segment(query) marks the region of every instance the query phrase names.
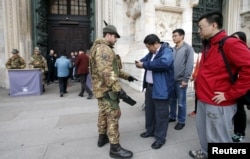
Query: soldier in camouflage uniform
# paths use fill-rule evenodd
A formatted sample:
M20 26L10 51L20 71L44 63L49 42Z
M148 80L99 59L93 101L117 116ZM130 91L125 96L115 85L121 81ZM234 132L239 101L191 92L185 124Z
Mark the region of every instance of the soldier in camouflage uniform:
M10 52L12 53L12 57L10 57L6 63L6 65L5 65L7 69L24 69L26 66L26 64L23 58L18 55L19 51L16 49L14 49Z
M122 90L118 77L131 81L137 80L134 77L120 70L122 64L118 64L119 59L113 50L113 46L117 40L120 37L116 29L113 25L107 25L103 30L104 38L96 40L93 45L90 51L90 64L91 76L93 88L93 92L98 101L99 110L98 121L98 130L99 134L98 143L98 147L103 147L106 143L110 142L110 156L114 158L130 158L134 155L132 152L122 148L119 143L119 138L118 121L120 117L121 113L119 105L119 98L127 94Z
M45 72L49 71L48 70L47 62L45 58L43 57L39 48L37 47L34 48L34 53L31 57L31 61L30 59L31 62L28 64L33 68L40 68L42 72L42 78L43 88L43 92L45 92L45 85L44 87L45 81Z

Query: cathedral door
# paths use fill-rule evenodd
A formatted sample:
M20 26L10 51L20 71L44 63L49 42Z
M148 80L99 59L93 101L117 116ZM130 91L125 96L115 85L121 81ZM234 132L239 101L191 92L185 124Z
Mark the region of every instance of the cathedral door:
M89 4L89 0L49 0L47 4L48 13L47 17L48 39L47 38L48 44L48 50L53 49L59 55L65 53L69 55L71 51L77 51L80 49L87 50L90 46L90 31Z

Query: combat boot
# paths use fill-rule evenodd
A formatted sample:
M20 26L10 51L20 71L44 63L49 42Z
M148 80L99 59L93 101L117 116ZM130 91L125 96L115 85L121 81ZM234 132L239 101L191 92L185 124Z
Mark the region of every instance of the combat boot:
M109 142L109 140L107 134L99 134L98 143L97 142L98 147L103 147L105 144Z
M110 150L110 157L115 158L130 158L134 155L133 154L132 152L121 147L119 143L117 144L109 144L111 145Z

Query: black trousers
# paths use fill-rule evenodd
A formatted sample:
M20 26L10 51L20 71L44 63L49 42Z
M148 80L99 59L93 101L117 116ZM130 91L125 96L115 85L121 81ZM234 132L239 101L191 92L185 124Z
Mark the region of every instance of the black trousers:
M237 104L237 109L236 113L234 117L234 131L235 135L237 133L243 134L241 135L245 136L246 124L246 120L247 120L245 108L244 109L245 105L242 102L238 101Z
M146 89L145 98L145 118L146 124L145 122L146 131L148 134L153 135L158 143L163 144L165 143L166 139L168 126L169 114L169 100L165 99L153 99L152 96L153 86L148 85Z
M46 80L47 83L52 82L54 82L55 78L55 74L54 70L49 70L47 74L47 82Z
M58 77L59 85L59 89L60 93L65 93L67 90L67 83L68 77Z
M81 90L80 94L83 95L85 90L86 90L89 95L92 95L92 91L90 89L87 85L86 83L88 74L81 74L77 76L80 78L81 87Z
M196 114L197 110L197 95L195 91L195 109L194 111Z

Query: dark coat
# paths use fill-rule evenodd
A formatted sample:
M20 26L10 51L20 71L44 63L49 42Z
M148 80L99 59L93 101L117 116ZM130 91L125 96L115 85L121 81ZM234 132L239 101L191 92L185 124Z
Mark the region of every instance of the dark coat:
M55 64L56 59L55 56L48 55L46 59L47 61L48 71L54 72L55 68L54 66Z
M84 53L81 54L77 56L79 57L76 58L75 65L77 68L77 75L86 74L90 73L89 72L89 67L88 69L89 65L89 57Z

